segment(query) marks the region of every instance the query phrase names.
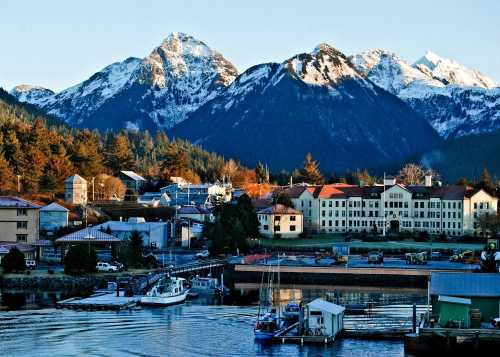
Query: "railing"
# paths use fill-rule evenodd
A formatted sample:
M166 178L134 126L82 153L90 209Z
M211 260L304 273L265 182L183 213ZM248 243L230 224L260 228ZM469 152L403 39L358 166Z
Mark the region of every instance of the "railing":
M225 266L228 262L226 260L218 259L214 259L210 260L202 261L194 263L188 263L180 265L175 266L169 269L169 272L173 274L180 273L190 272L194 271L207 269L221 267Z

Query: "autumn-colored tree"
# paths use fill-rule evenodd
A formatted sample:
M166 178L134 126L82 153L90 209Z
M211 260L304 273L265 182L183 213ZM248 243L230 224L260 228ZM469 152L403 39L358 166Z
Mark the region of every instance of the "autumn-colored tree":
M118 198L123 199L125 195L126 190L125 186L121 180L115 177L105 174L100 174L95 177L94 182L94 194L96 200L109 200Z
M409 163L402 168L399 173L399 178L403 184L408 185L416 185L421 183L423 178L425 174L425 171L422 166L413 163Z
M256 167L255 170L256 175L257 183L268 183L269 181L268 172L264 166L261 162L259 162Z
M42 180L42 187L46 190L51 191L62 192L64 189L64 182L66 178L72 174L74 170L73 165L66 151L65 147L60 143L55 153L51 156L45 168L44 173Z
M256 175L254 170L244 169L238 169L233 175L231 179L231 181L234 187L244 187L247 185L251 184L256 183Z
M73 144L71 147L70 156L76 170L80 175L89 179L96 176L101 173L105 172L105 169L103 165L103 158L100 152L100 137L95 133L85 129L85 130L76 134Z
M2 153L0 151L0 192L7 192L12 191L16 189L16 178L12 169Z
M306 157L304 162L304 166L300 173L300 176L303 181L312 184L321 184L325 181L319 169L319 166L317 162L313 160L311 152L306 155Z

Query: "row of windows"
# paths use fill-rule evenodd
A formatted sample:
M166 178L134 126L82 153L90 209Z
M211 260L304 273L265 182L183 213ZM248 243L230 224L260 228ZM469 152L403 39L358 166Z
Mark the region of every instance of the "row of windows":
M280 232L281 230L281 229L280 225L275 225L274 227L274 231L276 232ZM289 227L289 231L294 232L296 231L296 226L294 225L290 225ZM264 225L262 229L266 231L269 230L269 226L268 225Z
M455 229L461 229L461 222L444 222L441 228L440 221L436 222L421 221L415 221L413 225L416 228L431 228L438 229L442 228ZM383 221L368 221L364 220L360 221L356 221L349 220L347 223L348 227L373 227L376 225L383 226ZM331 226L340 227L338 226L345 227L347 221L343 220L321 220L321 226L324 227L326 226L333 227ZM412 221L402 221L401 224L403 228L412 228Z
M479 209L489 209L489 202L480 202L479 205L476 201L474 204L474 209L478 209L479 206Z
M440 208L447 209L462 209L462 202L458 201L449 202L431 201L428 202L424 201L414 201L414 208ZM385 201L385 208L408 208L408 201ZM366 201L356 200L358 201L348 201L348 207L366 207ZM328 207L345 207L345 201L334 201L330 200L328 203ZM368 205L371 209L372 207L379 208L379 201L368 201ZM487 210L490 204L486 202L479 204L480 209L483 209L483 205ZM320 202L322 207L326 207L327 201L324 200ZM301 201L301 206L304 207L304 201ZM309 207L311 207L311 201L309 201ZM477 203L475 203L475 208L477 208Z

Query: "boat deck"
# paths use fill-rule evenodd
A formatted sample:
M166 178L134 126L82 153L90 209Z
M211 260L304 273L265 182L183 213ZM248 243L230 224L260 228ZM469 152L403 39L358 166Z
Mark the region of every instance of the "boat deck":
M128 309L136 306L140 300L140 296L127 297L123 296L116 296L116 293L97 293L85 298L81 298L77 297L64 300L57 302L56 305L59 308L64 308L88 310L119 310Z

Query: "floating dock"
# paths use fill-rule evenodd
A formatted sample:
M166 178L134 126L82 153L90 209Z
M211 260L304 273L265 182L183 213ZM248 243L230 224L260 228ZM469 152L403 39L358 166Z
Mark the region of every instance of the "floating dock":
M87 310L120 310L133 308L140 302L140 296L127 297L123 296L116 296L116 293L104 292L100 292L92 295L86 298L81 298L77 297L64 300L57 302L56 305L59 308L63 308Z
M299 322L296 322L288 327L283 331L275 335L272 339L276 342L285 343L308 344L329 344L334 342L335 336L313 336L305 335L301 336L293 333L294 330L298 330Z

